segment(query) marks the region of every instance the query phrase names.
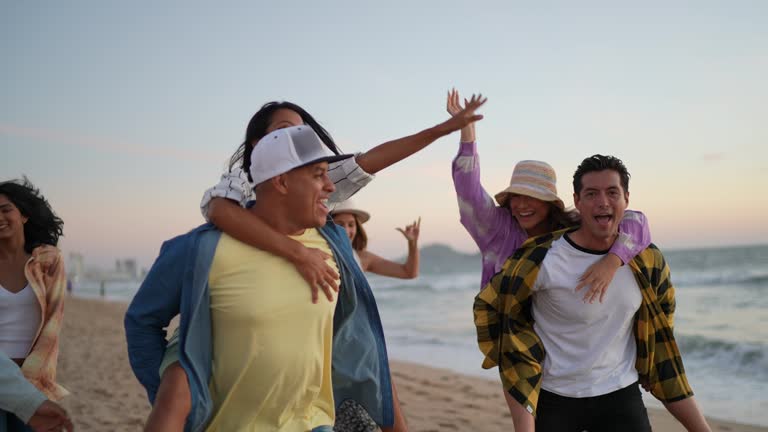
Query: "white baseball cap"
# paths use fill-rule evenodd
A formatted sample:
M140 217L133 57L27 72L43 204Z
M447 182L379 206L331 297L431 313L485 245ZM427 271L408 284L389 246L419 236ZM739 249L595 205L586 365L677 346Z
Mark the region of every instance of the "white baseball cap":
M251 156L250 175L255 186L269 179L297 168L320 162L334 162L352 157L354 154L334 154L322 141L310 126L301 125L276 130L263 137L254 147Z

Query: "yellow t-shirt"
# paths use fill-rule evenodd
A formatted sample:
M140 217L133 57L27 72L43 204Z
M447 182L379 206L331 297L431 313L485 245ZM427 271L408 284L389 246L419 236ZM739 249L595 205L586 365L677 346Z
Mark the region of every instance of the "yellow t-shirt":
M335 419L331 377L331 353L333 330L333 317L336 301L330 302L322 295L317 304L312 304L310 287L292 265L283 259L240 242L223 233L216 250L209 276L213 345L213 368L210 388L214 407L213 418L208 428L208 432L259 431L304 432L321 425L332 425ZM307 229L303 235L292 237L306 246L332 254L328 244L316 229ZM335 261L330 257L327 263L337 270Z

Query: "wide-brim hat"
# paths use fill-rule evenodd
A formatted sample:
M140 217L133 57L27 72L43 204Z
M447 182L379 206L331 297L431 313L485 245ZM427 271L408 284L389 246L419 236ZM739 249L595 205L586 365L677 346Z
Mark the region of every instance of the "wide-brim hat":
M367 212L358 208L352 200L350 199L336 205L330 212L332 217L338 214L348 213L356 216L360 224L364 223L370 219L370 214Z
M554 169L544 161L525 160L517 163L515 167L508 187L495 195L495 199L500 206L507 207L510 194L524 195L548 202L552 202L556 206L561 209L565 208L563 201L557 196L556 181L556 175Z

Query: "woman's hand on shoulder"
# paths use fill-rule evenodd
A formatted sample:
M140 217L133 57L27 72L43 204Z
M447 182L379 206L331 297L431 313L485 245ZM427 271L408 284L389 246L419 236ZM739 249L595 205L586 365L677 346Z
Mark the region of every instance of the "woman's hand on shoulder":
M602 304L608 287L612 281L618 268L622 265L621 259L616 255L612 253L608 254L590 266L580 278L580 282L575 289L576 293L584 287L588 287L582 301L586 303L593 303L597 299Z
M312 298L313 303L317 303L320 291L322 290L329 301L333 301L334 297L333 293L338 292L338 286L339 274L325 261L332 256L318 249L302 247L302 248L292 263L296 268L300 275L304 278L311 288Z

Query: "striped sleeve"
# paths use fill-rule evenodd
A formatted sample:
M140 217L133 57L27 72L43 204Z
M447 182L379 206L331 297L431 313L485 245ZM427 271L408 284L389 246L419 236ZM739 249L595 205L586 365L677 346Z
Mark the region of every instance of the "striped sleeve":
M248 180L247 176L243 170L239 168L235 168L222 174L220 181L213 187L205 191L200 204L201 212L206 221L210 222L208 215L209 204L213 198L224 198L232 200L244 207L248 202L254 199L253 187Z
M358 165L357 160L358 153L353 157L340 161L329 164L328 175L335 186L335 190L329 198L329 202L333 204L341 203L351 197L376 177L366 172Z

